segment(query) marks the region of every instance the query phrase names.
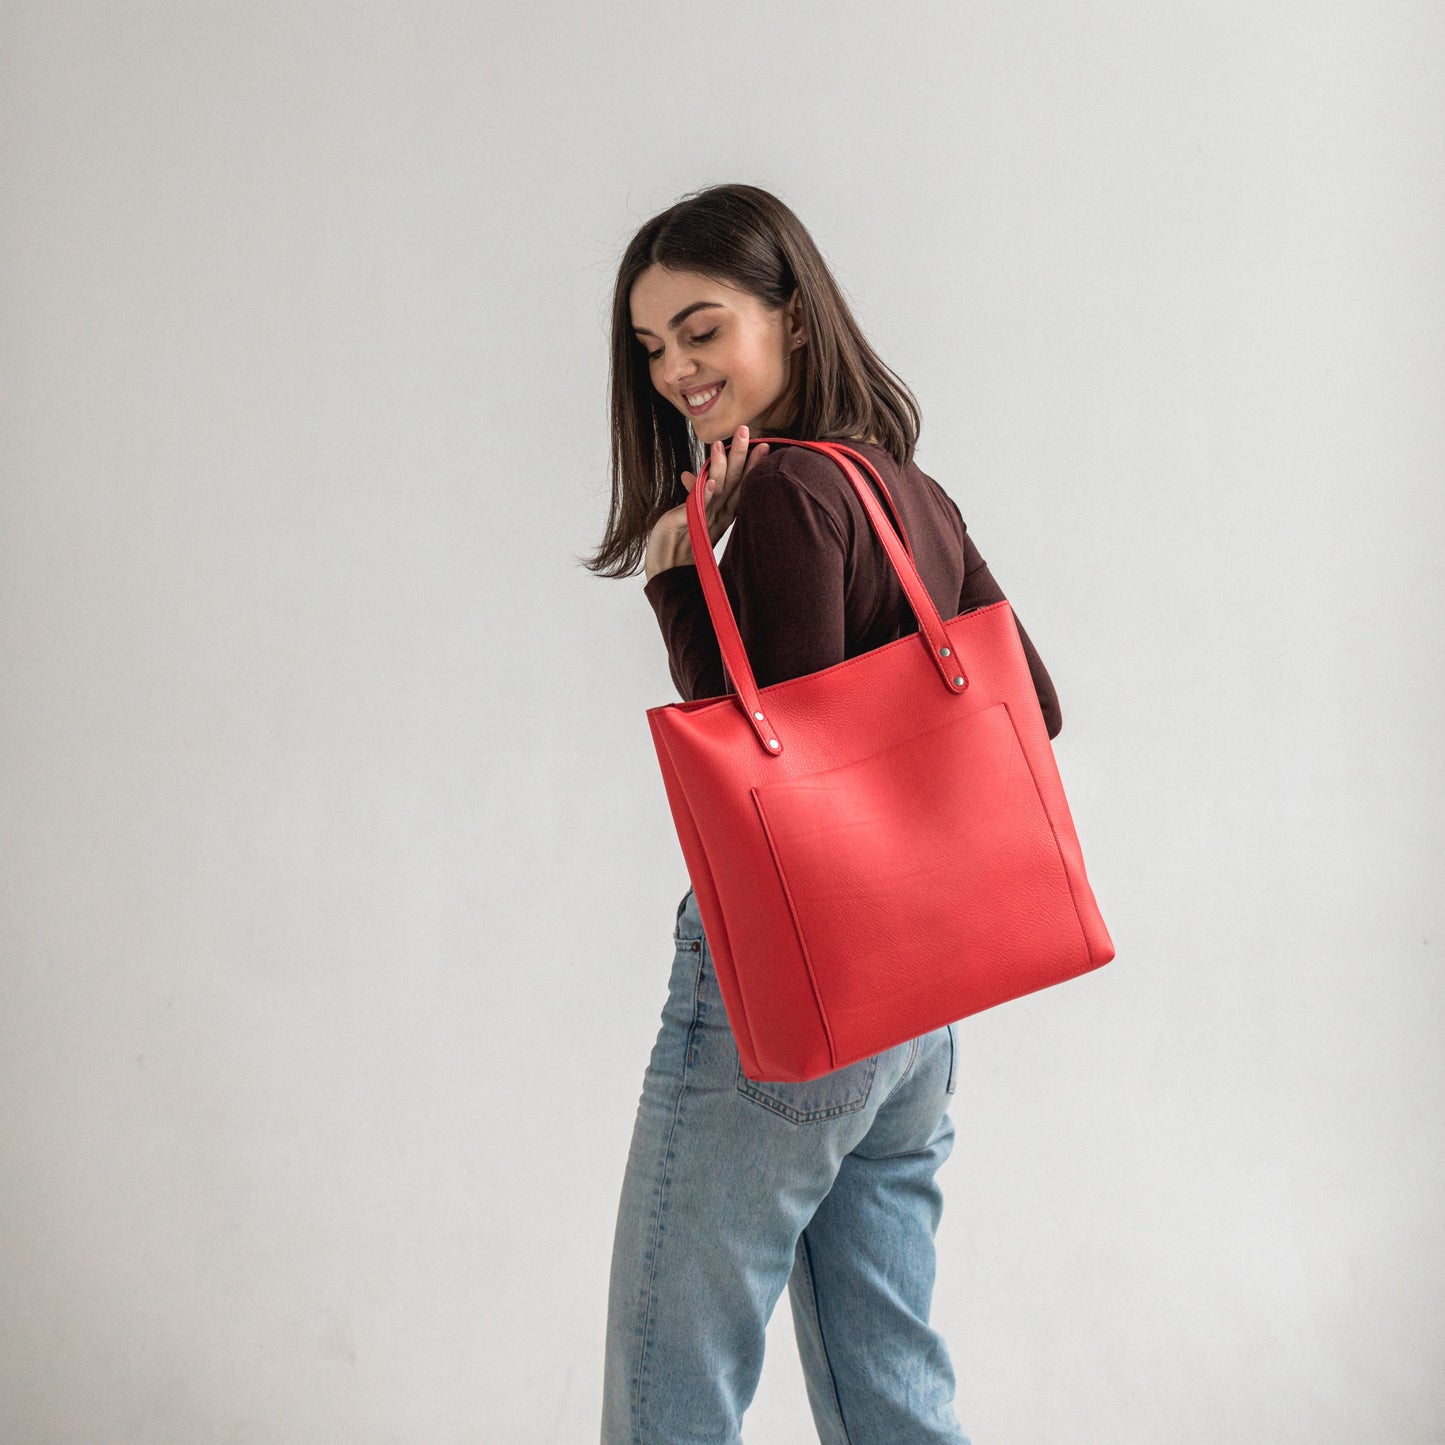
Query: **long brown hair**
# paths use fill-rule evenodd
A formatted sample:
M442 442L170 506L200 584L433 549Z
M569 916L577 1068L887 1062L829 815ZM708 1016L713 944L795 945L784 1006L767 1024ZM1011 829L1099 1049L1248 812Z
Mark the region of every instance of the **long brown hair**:
M769 433L809 439L875 437L902 467L912 460L922 419L917 401L902 380L883 363L866 340L812 238L792 210L768 191L747 184L723 184L693 192L646 222L633 236L621 259L613 297L611 352L611 500L604 538L594 553L580 560L591 571L607 577L626 577L640 569L649 533L661 514L687 498L680 471L698 472L705 455L684 415L659 394L651 382L645 344L631 331L630 292L637 278L653 264L705 274L752 294L770 309L779 310L798 292L807 340L799 355L798 407L792 422Z

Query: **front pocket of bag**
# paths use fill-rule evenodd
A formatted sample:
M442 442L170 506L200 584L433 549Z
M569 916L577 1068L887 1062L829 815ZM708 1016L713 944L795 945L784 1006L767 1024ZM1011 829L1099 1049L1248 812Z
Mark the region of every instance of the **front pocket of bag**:
M752 792L836 1050L846 1053L851 1041L871 1036L883 1012L892 1026L920 1033L939 1025L934 1013L939 995L969 999L969 1010L1020 995L1087 964L1087 950L1056 841L1005 702L954 719L878 754L803 778L756 786Z

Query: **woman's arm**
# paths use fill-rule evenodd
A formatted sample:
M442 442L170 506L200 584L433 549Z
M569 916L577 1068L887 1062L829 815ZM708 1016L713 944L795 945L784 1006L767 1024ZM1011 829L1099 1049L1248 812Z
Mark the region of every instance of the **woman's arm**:
M737 500L735 519L719 568L758 687L821 670L845 658L844 567L846 547L833 519L804 491L778 475L776 465L749 476ZM672 679L685 700L723 695L731 690L694 562L657 571L643 589L655 612L666 643Z
M644 595L655 613L667 649L670 675L683 701L721 695L726 691L720 651L694 561L657 571L644 585Z

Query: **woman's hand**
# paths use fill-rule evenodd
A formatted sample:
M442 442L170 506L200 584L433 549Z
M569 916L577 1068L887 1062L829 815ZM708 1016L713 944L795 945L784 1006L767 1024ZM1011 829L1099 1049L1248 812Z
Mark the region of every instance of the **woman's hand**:
M710 451L705 506L711 542L715 545L734 519L741 482L753 465L767 455L770 446L764 442L749 456L749 434L746 426L739 426L734 436L731 451L726 453L721 440L715 441ZM696 564L687 524L687 505L685 501L662 514L650 532L646 549L644 569L647 581L658 572L677 565ZM690 494L696 482L696 474L685 470L681 475L685 488Z

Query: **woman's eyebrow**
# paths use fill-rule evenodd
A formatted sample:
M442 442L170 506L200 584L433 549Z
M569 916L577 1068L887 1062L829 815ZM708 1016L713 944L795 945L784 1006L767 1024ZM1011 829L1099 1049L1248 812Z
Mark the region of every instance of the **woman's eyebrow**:
M701 309L714 308L722 308L722 303L703 301L699 301L691 304L681 310L672 317L668 323L669 330L675 330L682 321L694 312ZM632 329L639 335L655 336L656 334L645 328L638 327L634 325Z

